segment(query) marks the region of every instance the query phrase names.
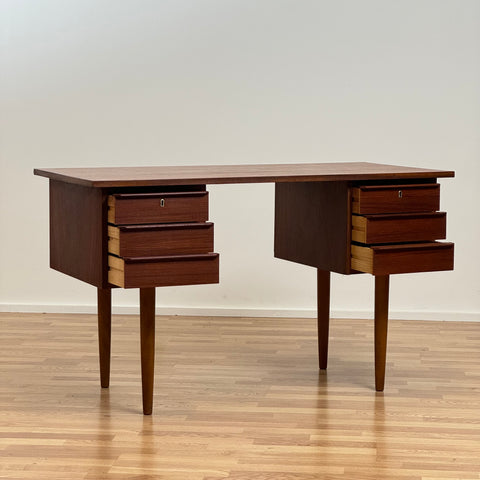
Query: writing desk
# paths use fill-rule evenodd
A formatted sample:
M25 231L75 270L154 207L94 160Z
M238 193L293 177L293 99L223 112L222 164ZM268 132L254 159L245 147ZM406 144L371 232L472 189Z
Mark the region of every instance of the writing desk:
M139 288L143 414L152 414L155 340L155 287L166 286L219 283L219 255L213 251L213 223L208 221L208 197L206 184L275 183L275 212L274 257L317 268L318 334L319 366L324 370L327 366L330 296L330 271L344 274L369 273L375 276L375 384L377 392L384 389L390 274L446 270L453 269L454 244L436 241L446 237L446 214L439 211L439 177L454 177L453 172L359 162L344 163L212 166L36 169L34 174L50 178L50 267L97 287L100 373L102 387L109 387L111 330L111 287Z

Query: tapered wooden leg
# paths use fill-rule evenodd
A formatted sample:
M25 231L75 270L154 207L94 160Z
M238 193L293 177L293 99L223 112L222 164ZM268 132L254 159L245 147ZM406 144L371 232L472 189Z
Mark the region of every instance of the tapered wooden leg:
M143 399L143 414L148 415L152 414L153 402L154 370L155 348L155 288L140 288L140 326L141 348L142 393Z
M109 288L105 289L99 288L97 290L97 302L98 324L99 355L101 387L105 388L109 388L110 368L111 344L111 289Z
M376 391L384 391L387 340L388 320L389 285L389 275L385 276L375 276L375 383Z
M319 365L320 369L327 369L328 355L329 327L330 307L330 272L318 269L317 272L317 311L318 317L317 321L318 341L318 345Z

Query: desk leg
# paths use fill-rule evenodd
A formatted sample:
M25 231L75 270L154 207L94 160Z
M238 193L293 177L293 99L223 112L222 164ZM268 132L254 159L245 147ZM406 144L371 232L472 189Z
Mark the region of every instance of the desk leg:
M330 272L318 269L317 272L317 310L318 318L317 322L318 342L319 368L322 369L327 369L328 353L329 329L330 305Z
M142 393L143 399L143 412L146 416L152 414L153 402L154 370L155 348L155 287L147 288L140 288L140 326L141 348Z
M97 292L98 331L99 347L100 377L101 381L101 387L105 388L109 388L110 367L111 345L111 289L109 288L103 289L98 287Z
M389 275L384 276L375 276L375 383L376 391L384 391L387 340L388 320L389 285Z

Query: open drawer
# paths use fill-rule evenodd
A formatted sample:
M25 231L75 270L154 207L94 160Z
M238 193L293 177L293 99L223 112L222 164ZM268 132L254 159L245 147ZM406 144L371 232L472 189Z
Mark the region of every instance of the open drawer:
M371 246L351 245L351 267L355 270L376 275L380 275L447 270L453 270L454 260L454 244L449 242L429 242L427 243L417 243Z
M109 255L108 260L109 268L108 279L111 284L126 288L138 288L219 283L219 253L206 253L208 254L174 255L155 257L147 257L125 258Z
M408 242L421 242L438 240L446 237L446 212L428 212L426 213L414 213L363 215L352 215L352 241L367 244L397 243Z
M194 223L150 224L146 225L108 226L108 253L123 257L147 257L188 254L198 254L209 253L213 251L214 239L213 223L208 222Z

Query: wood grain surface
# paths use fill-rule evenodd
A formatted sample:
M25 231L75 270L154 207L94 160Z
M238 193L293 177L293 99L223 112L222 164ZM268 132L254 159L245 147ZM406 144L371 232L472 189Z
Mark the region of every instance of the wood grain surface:
M350 180L372 180L377 179L454 177L454 171L445 171L362 162L346 162L343 163L273 164L247 165L211 165L132 167L74 168L34 169L34 174L66 182L98 187L125 187L129 186L213 184L277 182Z
M344 480L479 480L480 465L480 339L478 323L390 321L386 392L376 394L373 383L373 320L331 320L330 328L329 368L326 373L318 370L317 359L316 319L271 319L157 316L155 383L155 416L143 417L141 396L138 316L112 316L111 388L102 390L98 381L97 330L96 315L34 314L0 314L1 318L0 355L2 378L0 389L0 478L30 480Z

